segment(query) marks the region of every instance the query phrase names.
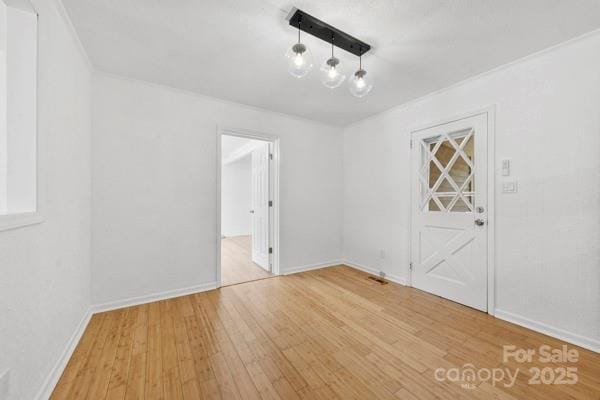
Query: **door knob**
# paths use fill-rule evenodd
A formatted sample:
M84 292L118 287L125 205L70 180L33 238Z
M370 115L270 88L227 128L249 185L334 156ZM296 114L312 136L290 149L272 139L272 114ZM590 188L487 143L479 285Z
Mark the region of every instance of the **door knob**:
M479 226L483 226L485 223L486 222L482 219L477 219L473 222L475 222L475 225Z
M250 210L250 213L253 214L254 214L254 210Z

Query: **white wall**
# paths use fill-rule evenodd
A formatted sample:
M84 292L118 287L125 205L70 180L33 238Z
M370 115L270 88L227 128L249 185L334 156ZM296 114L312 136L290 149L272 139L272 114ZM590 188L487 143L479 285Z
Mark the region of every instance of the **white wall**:
M533 321L591 343L600 341L600 227L599 223L600 183L600 113L600 38L598 34L348 127L344 134L342 163L341 129L139 82L104 76L95 76L90 117L90 70L55 1L31 0L39 14L39 87L38 96L40 209L46 220L40 224L0 233L0 373L11 368L9 400L33 398L62 353L91 302L100 303L214 282L216 251L216 124L280 135L282 156L281 199L281 259L283 272L301 266L337 260L342 254L349 261L383 270L400 278L406 277L408 261L408 134L409 128L489 105L496 105L496 157L512 159L514 177L520 182L518 195L496 195L497 311ZM379 249L385 249L386 258L381 261ZM90 273L90 251L94 269ZM95 122L90 140L91 119Z
M295 267L338 260L341 255L341 222L342 166L341 129L309 121L191 94L156 85L102 75L94 77L92 110L93 120L92 157L93 161L92 250L93 267L92 292L94 303L102 303L216 282L216 215L217 125L263 132L280 136L281 140L281 255L280 260L282 272Z
M90 205L91 201L90 172L90 71L71 32L65 23L53 1L31 0L39 15L38 132L40 209L45 219L41 224L0 232L0 374L9 367L11 392L8 398L17 400L33 398L59 358L80 321L87 311L90 301Z
M498 315L531 324L600 349L600 112L600 33L536 56L347 127L344 136L344 258L351 262L387 272L400 280L407 277L409 258L409 133L412 128L492 105L496 106L496 306ZM512 179L518 180L518 194L500 194L502 179L499 173L499 161L504 158L512 159ZM385 250L386 258L380 259L380 248Z
M234 162L223 165L222 172L221 190L222 194L221 217L221 233L228 237L232 236L251 235L251 219L250 210L252 209L251 202L251 175L252 171L251 158L251 152L249 154Z

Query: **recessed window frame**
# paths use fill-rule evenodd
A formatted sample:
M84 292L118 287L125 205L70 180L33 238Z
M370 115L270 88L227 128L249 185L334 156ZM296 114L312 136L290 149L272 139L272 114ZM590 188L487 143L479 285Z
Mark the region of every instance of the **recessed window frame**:
M45 220L41 212L39 181L38 123L39 85L39 16L29 0L0 0L6 11L6 20L7 38L11 26L9 18L20 13L29 13L35 19L34 31L32 35L36 43L28 43L34 47L34 71L31 75L33 80L33 110L27 113L28 117L34 119L32 123L33 127L32 135L28 136L19 145L27 147L25 159L29 158L29 164L26 165L24 173L30 185L25 207L20 205L11 211L9 204L10 195L9 176L10 171L8 161L11 156L11 145L9 141L10 135L8 125L10 109L9 102L11 101L7 93L9 81L5 78L5 103L6 117L4 122L5 128L0 139L0 146L4 146L0 155L0 162L6 163L4 169L5 177L0 183L4 185L3 189L5 198L0 213L0 231L8 230L41 223ZM9 59L10 46L5 45L5 59ZM4 70L7 74L8 62Z

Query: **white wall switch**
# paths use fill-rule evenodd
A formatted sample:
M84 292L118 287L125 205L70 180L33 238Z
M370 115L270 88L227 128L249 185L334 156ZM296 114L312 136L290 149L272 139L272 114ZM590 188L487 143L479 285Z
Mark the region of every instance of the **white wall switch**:
M508 159L503 159L502 162L501 166L502 170L502 176L510 176L510 160Z
M517 182L515 181L510 181L506 182L503 182L502 187L502 192L505 193L517 193Z

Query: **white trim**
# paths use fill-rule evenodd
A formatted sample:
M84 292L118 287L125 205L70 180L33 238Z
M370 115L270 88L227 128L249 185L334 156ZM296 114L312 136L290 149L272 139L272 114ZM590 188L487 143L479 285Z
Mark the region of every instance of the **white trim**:
M355 269L377 276L379 276L379 270L354 262L343 260L342 264ZM404 286L407 286L407 282L406 278L398 275L385 274L384 279L388 280L392 282L397 283Z
M495 110L495 105L489 105L489 106L472 109L465 112L444 117L441 118L428 123L423 123L415 125L408 129L410 137L412 137L412 134L419 131L454 122L464 119L476 116L481 114L488 113Z
M94 66L76 30L62 1L63 0L54 0L57 10L68 30L87 66L90 72L94 72L95 70Z
M221 126L220 131L221 135L225 135L264 141L273 142L279 139L279 136L272 134L254 131L252 130L233 128L225 126Z
M221 193L222 187L221 183L222 169L222 136L217 124L216 129L217 134L216 139L216 224L215 228L216 232L216 249L215 260L216 264L215 267L217 287L222 287L221 276L221 249L223 234L222 236L221 221Z
M173 298L212 290L217 289L217 282L209 282L203 284L156 293L147 295L128 298L100 304L92 305L91 310L94 314L101 312L110 311L127 307L139 305Z
M272 222L270 235L271 235L270 239L273 250L271 258L272 263L271 272L276 275L281 274L280 259L281 250L280 247L280 190L281 175L280 162L281 158L280 141L277 137L270 145L271 154L273 154L272 164L270 166L270 187L273 204L270 211L270 219Z
M487 71L474 75L442 88L425 94L419 97L412 99L406 101L359 120L348 123L341 126L345 129L365 122L417 104L444 93L468 84L479 79L487 77L510 68L521 63L534 59L543 55L557 51L562 48L586 39L600 33L600 29L597 29L559 43L517 59L493 68Z
M18 9L23 12L32 14L36 16L35 31L35 65L35 108L33 113L35 121L35 147L34 151L35 173L35 210L16 213L11 213L0 215L0 232L24 227L39 224L44 222L44 218L40 210L43 208L42 200L40 176L39 137L39 83L40 81L39 76L40 68L39 63L40 59L39 55L40 41L39 14L29 0L17 0L5 1L6 6Z
M495 105L487 107L487 143L488 147L487 152L487 175L487 220L487 274L488 278L487 293L487 313L492 316L496 315L495 302L496 289L495 284L496 283L495 268L496 263L495 256L495 232L496 228L495 197L496 193L495 172Z
M72 355L83 335L93 315L101 312L110 311L118 309L187 295L212 290L217 288L217 282L212 282L204 284L183 288L142 296L129 298L101 304L93 305L88 308L69 340L65 348L47 376L45 380L34 399L39 400L45 400L49 398L58 382Z
M43 216L38 212L27 212L29 213L10 214L0 215L0 231L4 231L23 227L42 223L44 220Z
M303 272L320 269L327 268L335 266L343 265L344 263L340 260L333 260L331 261L304 265L285 269L282 273L282 275L290 275Z
M91 308L88 308L81 319L67 343L63 351L47 376L34 399L39 400L45 400L49 398L68 363L82 336L93 314Z
M495 104L487 107L481 108L451 117L438 120L435 122L416 126L408 130L409 139L414 146L413 135L420 131L460 120L485 114L487 122L487 211L487 307L487 313L495 316L495 211ZM409 262L412 261L412 194L409 199L408 221L410 226L408 243L409 247ZM412 172L413 159L413 152L411 147L409 160L411 166L410 181L411 188L412 188L413 170ZM407 285L412 287L412 272L409 268Z
M270 215L269 222L269 239L273 252L270 258L271 265L269 271L275 275L281 274L280 263L280 165L280 141L279 136L271 134L243 129L224 127L219 127L217 124L216 131L217 162L216 169L216 225L215 229L216 247L216 268L217 287L222 287L221 278L221 178L222 164L221 143L223 135L259 140L270 143L270 149L273 156L269 170L270 178L270 195L273 202L273 206L269 211Z
M86 329L92 316L97 313L181 296L216 289L217 283L208 283L201 285L127 299L91 306L85 313L67 343L63 351L34 398L38 400L44 400L49 398L53 391ZM600 341L573 333L505 311L497 309L495 317L550 336L582 347L598 353L600 352ZM337 260L324 263L313 264L287 269L283 275L287 275L341 265L347 266L367 273L377 275L377 271L369 267L344 260ZM385 279L404 285L406 284L404 277L388 275Z
M523 316L499 309L496 309L495 317L541 333L579 346L600 354L600 340L587 337L574 333L540 322L528 318Z

